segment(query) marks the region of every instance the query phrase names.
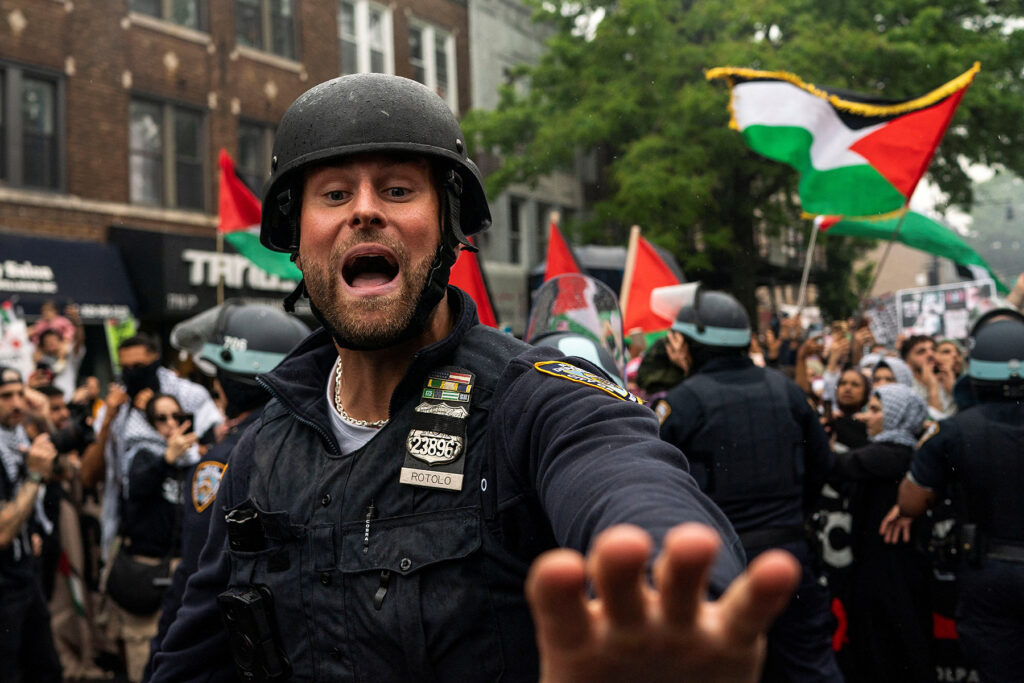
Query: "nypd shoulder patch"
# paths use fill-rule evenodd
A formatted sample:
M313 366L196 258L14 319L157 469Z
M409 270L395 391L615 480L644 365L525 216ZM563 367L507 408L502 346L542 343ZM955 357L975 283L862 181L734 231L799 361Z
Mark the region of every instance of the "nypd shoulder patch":
M227 465L217 461L204 461L197 466L194 475L192 485L192 501L196 512L202 512L215 500L224 471Z
M542 361L534 364L534 368L542 373L599 389L621 400L637 403L642 403L641 399L607 379L563 361Z
M660 425L664 423L671 413L671 407L668 402L663 399L659 399L653 406L653 410L658 420Z

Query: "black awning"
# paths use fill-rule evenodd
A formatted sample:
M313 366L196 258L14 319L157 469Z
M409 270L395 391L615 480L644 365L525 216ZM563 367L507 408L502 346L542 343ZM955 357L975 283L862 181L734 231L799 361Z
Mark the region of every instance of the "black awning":
M68 303L77 303L82 319L86 321L101 321L110 318L126 318L136 313L136 298L130 283L118 248L112 245L88 242L27 237L0 233L0 300L11 300L27 315L37 315L44 300L55 300L60 310Z

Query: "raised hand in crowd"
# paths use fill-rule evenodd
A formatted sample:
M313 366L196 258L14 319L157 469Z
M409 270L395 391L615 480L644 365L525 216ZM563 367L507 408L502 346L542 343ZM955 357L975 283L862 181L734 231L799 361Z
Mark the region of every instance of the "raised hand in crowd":
M853 333L852 358L852 362L856 363L860 361L864 354L869 351L875 342L874 336L869 326L865 324Z
M666 351L670 361L685 372L689 373L691 362L689 351L686 347L684 339L682 335L671 330L666 337Z
M152 398L154 394L153 390L149 388L145 388L138 392L133 400L133 407L140 411L144 411L147 405Z
M111 426L121 405L127 402L128 396L122 385L115 383L109 383L108 392L104 401L106 410L102 423L96 433L96 440L86 448L81 457L81 476L83 484L86 488L93 488L103 479L105 470L105 449L109 438Z
M838 373L843 366L850 361L851 340L844 336L839 336L832 344L828 353L827 368L829 372Z
M190 431L192 424L191 420L187 419L173 428L167 439L167 445L164 455L165 461L169 464L175 464L189 449L192 445L196 443L198 437L194 432Z
M46 481L51 479L54 469L54 462L58 455L57 450L47 433L41 433L35 438L25 452L25 468L30 473L36 473Z
M958 377L953 366L955 359L951 356L936 356L936 362L933 371L932 371L940 387L944 390L947 395L952 395L954 390L954 386Z

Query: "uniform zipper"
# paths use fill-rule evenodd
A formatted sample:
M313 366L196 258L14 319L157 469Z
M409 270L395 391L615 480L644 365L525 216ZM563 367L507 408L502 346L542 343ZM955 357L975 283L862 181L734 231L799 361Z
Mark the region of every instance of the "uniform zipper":
M301 415L286 401L280 393L264 380L261 376L256 376L256 382L281 403L296 420L312 429L323 438L330 448L332 455L341 455L340 450L332 434L329 433L323 429L316 423Z

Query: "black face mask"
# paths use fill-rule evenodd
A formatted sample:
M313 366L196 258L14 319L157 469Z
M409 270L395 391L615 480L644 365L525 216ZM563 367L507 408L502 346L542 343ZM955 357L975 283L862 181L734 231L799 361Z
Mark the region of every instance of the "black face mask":
M146 366L139 366L123 367L122 372L122 382L128 395L133 398L144 389L148 388L158 393L160 387L157 372L159 365L158 360Z

